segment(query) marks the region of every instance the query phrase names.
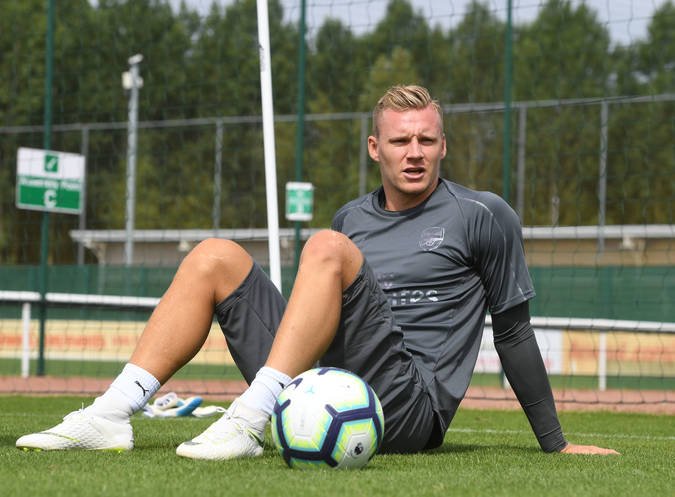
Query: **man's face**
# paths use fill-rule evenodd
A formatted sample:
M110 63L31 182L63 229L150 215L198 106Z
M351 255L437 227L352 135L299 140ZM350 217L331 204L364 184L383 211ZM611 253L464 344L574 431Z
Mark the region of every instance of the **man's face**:
M368 141L369 153L372 159L379 163L382 182L386 199L385 209L396 211L404 210L416 206L427 198L436 188L439 176L440 161L446 156L446 142L441 126L440 118L432 105L423 109L400 112L387 109L379 116L379 136L369 136Z

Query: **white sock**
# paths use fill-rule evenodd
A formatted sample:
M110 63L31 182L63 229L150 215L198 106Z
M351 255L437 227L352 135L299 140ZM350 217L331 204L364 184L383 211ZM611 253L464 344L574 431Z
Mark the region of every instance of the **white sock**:
M292 379L287 375L275 369L265 366L260 369L250 386L239 398L242 403L251 408L261 410L269 416L272 412L277 397L282 390Z
M161 386L158 380L150 373L138 366L128 363L103 394L95 399L94 403L87 408L88 412L101 416L114 419L125 419L141 409L155 394Z

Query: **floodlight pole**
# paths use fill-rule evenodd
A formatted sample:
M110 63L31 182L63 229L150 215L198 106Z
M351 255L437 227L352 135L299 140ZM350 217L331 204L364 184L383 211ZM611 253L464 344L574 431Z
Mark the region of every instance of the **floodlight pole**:
M138 101L139 89L143 86L143 81L139 74L139 65L143 58L142 54L136 54L129 58L130 71L123 73L122 78L122 84L124 89L130 91L129 104L128 131L127 166L126 179L126 205L125 220L126 238L124 251L125 259L125 265L130 267L133 263L133 236L135 216L136 178L137 137L138 111Z

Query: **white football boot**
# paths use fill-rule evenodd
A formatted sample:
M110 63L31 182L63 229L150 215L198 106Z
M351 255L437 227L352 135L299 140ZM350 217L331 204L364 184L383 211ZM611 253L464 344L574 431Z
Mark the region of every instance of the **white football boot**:
M120 452L132 449L134 445L133 432L129 420L116 422L102 417L87 413L86 410L81 409L65 416L63 422L51 428L44 431L23 436L16 441L16 447L26 450L107 450Z
M210 425L205 431L196 437L179 445L176 451L177 455L194 459L221 460L260 456L263 452L264 433L269 417L262 411L250 408L245 405L235 401L219 420Z

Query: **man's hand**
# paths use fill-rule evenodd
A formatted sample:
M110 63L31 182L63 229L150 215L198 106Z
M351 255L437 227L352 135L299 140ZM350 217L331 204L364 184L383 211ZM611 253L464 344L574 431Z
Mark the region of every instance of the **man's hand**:
M582 445L569 444L559 452L569 454L596 455L620 455L620 453L612 449L597 447L598 446Z

